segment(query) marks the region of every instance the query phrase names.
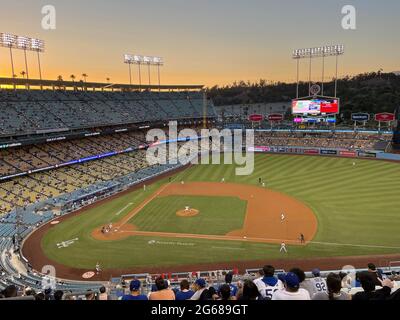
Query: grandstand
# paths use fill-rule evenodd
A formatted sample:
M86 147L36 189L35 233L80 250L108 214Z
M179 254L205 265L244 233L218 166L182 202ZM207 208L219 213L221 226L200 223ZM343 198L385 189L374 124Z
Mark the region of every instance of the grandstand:
M28 287L38 291L42 290L42 281L46 276L30 267L19 255L19 250L25 237L53 219L72 212L153 178L181 168L182 164L149 165L145 159L146 141L144 128L163 127L169 120L177 120L180 125L193 128L199 132L205 118L210 125L223 127L226 123L214 121L226 111L216 111L212 101L206 101L202 92L189 87L179 88L175 91L143 91L138 88L117 87L105 92L100 84L87 84L79 88L69 82L56 83L43 81L42 85L53 86L53 90L0 90L0 99L0 205L0 290L14 284L21 292ZM274 130L257 130L255 137L255 146L314 148L332 148L341 150L362 152L366 151L383 152L391 141L391 136L378 133L362 132ZM211 287L220 288L227 273L234 272L234 283L258 279L261 275L258 270L244 270L241 274L233 268L229 270L181 273L164 275L170 280L171 288L177 291L180 281L187 279L194 284L198 278L205 279ZM143 281L142 293L149 294L158 275L146 273L139 275L127 275L112 279L108 285L110 297L116 299L128 290L126 283L134 278ZM84 296L88 288L97 292L104 283L57 280L55 288L79 297ZM254 113L286 111L285 106L279 103L274 105L251 106L244 111L238 107L227 108L231 117L242 117ZM397 268L382 270L389 276L396 277ZM343 289L352 293L360 289L356 285ZM30 86L39 85L33 79Z

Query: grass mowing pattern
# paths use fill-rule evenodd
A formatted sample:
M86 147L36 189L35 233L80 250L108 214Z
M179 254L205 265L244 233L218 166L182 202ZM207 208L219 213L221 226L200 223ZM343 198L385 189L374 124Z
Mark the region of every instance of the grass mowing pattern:
M237 230L242 228L246 212L246 206L247 202L233 197L180 196L168 196L155 199L148 204L136 215L128 222L135 225L142 231L181 233L217 235L224 235L231 231ZM200 212L197 216L191 217L180 217L176 215L176 212L183 209L188 205L192 208L199 210Z
M318 219L319 227L314 240L325 244L310 244L305 247L289 247L289 253L285 256L279 253L279 245L259 244L202 240L176 239L160 238L136 237L120 241L100 242L91 238L90 233L93 229L111 221L118 221L133 208L128 208L117 217L115 213L131 202L138 204L158 189L167 179L147 187L146 191L139 190L120 197L99 208L89 210L81 215L70 219L51 229L42 240L42 247L48 257L71 267L92 268L98 260L104 268L158 266L167 266L200 263L207 263L259 259L343 256L400 253L400 211L400 168L398 164L389 162L320 157L273 155L256 155L255 172L250 176L239 177L235 175L235 165L218 165L196 166L178 174L176 180L218 182L224 177L227 182L241 183L257 185L259 176L266 181L267 187L286 193L302 201L313 209ZM78 242L67 248L57 249L56 243L74 238L79 237ZM150 240L160 241L159 245L148 245ZM339 244L357 244L363 247L341 245ZM388 248L366 247L369 246L383 246ZM179 241L189 245L178 245ZM337 245L329 245L324 243L337 243Z

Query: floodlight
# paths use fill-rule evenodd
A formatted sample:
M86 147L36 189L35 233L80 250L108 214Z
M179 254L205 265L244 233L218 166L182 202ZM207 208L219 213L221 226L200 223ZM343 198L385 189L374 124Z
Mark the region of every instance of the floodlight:
M143 58L143 62L146 63L150 64L152 62L153 58L149 56L144 56Z
M18 36L17 39L17 48L21 49L26 50L30 49L30 42L31 44L30 38L21 36Z
M0 46L7 47L14 47L16 44L16 38L18 38L14 35L6 33L1 33L0 36Z
M301 49L297 49L293 51L293 57L294 59L307 58L314 57L333 56L340 55L344 54L344 45L330 45L332 46L328 46L309 48Z
M44 41L39 39L32 38L31 41L30 47L32 51L43 52L44 50Z

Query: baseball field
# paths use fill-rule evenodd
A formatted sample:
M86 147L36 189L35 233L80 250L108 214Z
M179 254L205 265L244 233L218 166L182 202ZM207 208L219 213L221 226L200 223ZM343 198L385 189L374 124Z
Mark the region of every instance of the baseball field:
M400 255L400 196L400 172L398 164L380 161L304 156L266 155L258 154L255 158L255 170L251 176L235 176L235 165L201 165L193 166L147 185L98 203L76 214L60 218L58 224L47 225L37 231L25 242L23 253L37 270L44 264L54 264L61 277L78 278L85 272L94 269L97 262L102 266L104 278L121 273L162 270L175 271L183 270L190 271L209 268L241 266L259 266L268 261L313 261L320 258L329 260L353 257L372 256L393 259ZM287 253L280 251L282 241L286 243ZM305 244L299 241L300 234L305 235ZM105 227L109 228L109 232L104 232Z

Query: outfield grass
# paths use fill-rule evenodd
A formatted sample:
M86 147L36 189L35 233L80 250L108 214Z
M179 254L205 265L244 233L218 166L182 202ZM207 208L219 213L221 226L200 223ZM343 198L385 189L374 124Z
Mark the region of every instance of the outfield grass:
M214 197L192 196L168 196L154 199L128 222L136 226L142 231L181 233L201 234L216 235L224 235L231 231L242 229L246 211L247 202L234 197ZM199 210L199 215L191 217L180 217L176 215L176 212L185 208L187 206Z
M224 178L228 182L257 185L259 176L265 180L268 188L283 192L302 201L313 210L318 220L318 231L313 243L303 247L289 247L288 258L343 256L400 253L400 247L400 200L399 196L400 184L400 166L395 163L366 160L278 155L256 155L255 172L250 176L236 176L234 165L208 165L196 166L178 174L175 180L216 182ZM42 240L42 248L49 258L72 267L91 268L99 261L104 268L124 267L165 266L200 263L207 263L243 260L283 258L279 251L279 245L202 240L134 237L119 241L96 241L89 235L92 230L111 221L118 221L133 208L129 207L116 216L117 212L131 202L138 204L168 181L165 179L147 187L146 191L138 190L115 199L104 205L90 210L79 216L74 217L52 228ZM56 243L75 238L80 239L69 248L57 249ZM174 226L167 221L163 223L166 228L158 231L167 231ZM143 216L139 222L143 226L152 227ZM135 218L140 220L141 213ZM225 223L220 220L215 224Z

